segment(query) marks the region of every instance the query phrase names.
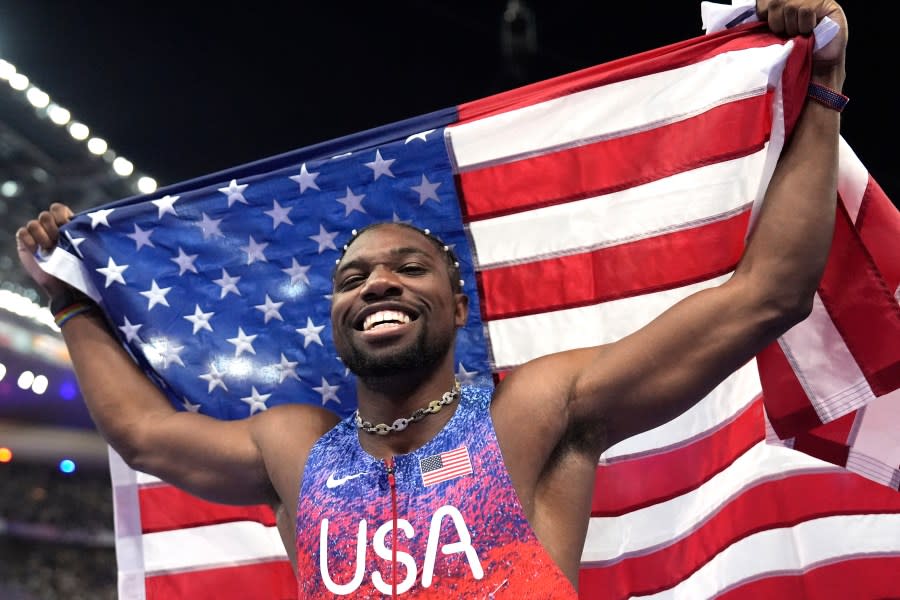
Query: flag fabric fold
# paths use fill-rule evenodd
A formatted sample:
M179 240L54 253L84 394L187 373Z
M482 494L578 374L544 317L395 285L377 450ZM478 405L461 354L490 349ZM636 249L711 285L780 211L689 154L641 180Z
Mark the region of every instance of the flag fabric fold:
M287 402L309 402L348 416L355 408L353 378L337 358L328 324L332 269L353 229L377 220L407 221L430 230L455 248L473 314L457 340L457 374L464 383L493 383L510 369L543 354L614 341L643 326L681 297L726 281L741 255L748 227L803 104L813 40L777 38L757 25L741 25L434 113L241 166L85 212L64 227L60 247L41 264L98 300L124 347L178 408L236 420ZM894 574L900 566L900 446L898 404L900 385L900 216L846 143L841 150L839 202L835 241L812 315L677 419L616 445L601 457L579 583L582 597L880 597L900 593ZM209 504L126 466L112 451L121 598L294 598L292 576L270 509Z

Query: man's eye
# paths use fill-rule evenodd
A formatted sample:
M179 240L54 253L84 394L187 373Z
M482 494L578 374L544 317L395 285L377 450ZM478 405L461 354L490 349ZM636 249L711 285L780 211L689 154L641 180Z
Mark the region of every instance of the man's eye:
M407 264L400 267L398 271L404 274L412 275L423 274L427 272L427 270L424 266L417 264Z
M340 289L347 289L358 286L363 280L364 282L364 277L360 275L353 275L346 278L342 281L340 285Z

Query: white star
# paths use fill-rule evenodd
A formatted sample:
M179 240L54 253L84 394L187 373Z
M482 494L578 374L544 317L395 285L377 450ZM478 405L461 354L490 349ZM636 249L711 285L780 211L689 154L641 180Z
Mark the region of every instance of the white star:
M299 184L301 194L305 192L309 188L320 190L319 186L314 182L320 173L316 172L311 173L307 171L306 163L301 164L301 171L299 175L295 176L289 176L292 180Z
M268 245L268 243L257 243L253 237L249 235L249 240L248 245L240 247L247 255L247 266L257 261L264 262L268 262L263 252Z
M441 184L441 182L434 183L429 181L423 173L421 183L416 186L411 186L411 189L417 192L419 196L420 206L430 199L440 202L440 199L437 195L436 190Z
M208 382L208 393L211 393L217 387L221 387L225 392L229 391L223 380L223 375L225 374L219 372L214 364L210 364L210 370L208 373L198 376L200 378Z
M273 230L277 228L279 224L284 223L290 225L294 224L288 216L288 214L292 209L292 207L283 207L275 200L273 200L273 208L269 211L264 211L264 213L270 216L273 220Z
M321 224L320 225L319 233L313 236L309 236L309 238L318 243L318 253L321 254L324 250L329 248L337 251L334 241L339 232L327 232Z
M271 318L275 318L282 321L284 320L280 314L279 309L285 302L273 302L270 298L268 294L265 295L265 304L255 305L256 309L264 313L264 323L268 323Z
M235 345L235 357L239 356L245 351L255 355L256 353L252 345L257 335L249 335L244 334L243 329L239 327L238 333L237 337L228 339L227 341Z
M458 364L457 378L460 382L460 384L464 385L473 383L478 373L474 371L468 372L460 361Z
M183 318L189 321L193 324L193 334L197 334L198 330L205 329L211 332L214 331L209 323L210 318L216 313L212 312L203 312L197 303L195 306L195 311L193 315L185 315Z
M306 273L310 270L311 266L300 265L295 258L292 258L292 267L281 270L291 277L291 284L294 285L298 283L309 285L310 281Z
M177 363L183 367L185 366L180 356L180 352L184 349L184 346L175 345L166 341L163 345L162 349L163 368L168 368L170 363Z
M148 310L152 309L157 304L162 304L168 307L169 305L165 296L172 289L171 287L163 288L159 288L154 278L151 283L151 289L144 291L138 293L148 298Z
M74 238L68 230L65 233L71 244L76 253L83 259L84 257L79 248L79 247L85 240L85 238Z
M320 337L320 332L324 329L325 325L316 326L308 316L306 327L296 329L297 332L304 336L304 349L311 343L314 342L324 347Z
M161 219L165 214L170 213L176 216L178 216L174 208L174 203L180 198L178 196L167 195L159 199L151 201L152 203L158 207L158 219Z
M137 332L142 326L142 324L132 324L127 317L124 317L124 325L118 327L122 331L126 338L126 342L131 343L137 336Z
M108 288L114 281L124 285L126 283L122 274L130 265L116 265L112 257L108 257L108 267L98 268L95 270L106 276L105 288Z
M428 140L426 139L427 135L435 131L435 129L431 129L426 131L411 135L405 139L405 144L411 143L410 142L415 139L419 139L424 142Z
M412 220L405 220L401 219L397 213L393 211L392 220L393 223L412 224Z
M107 219L110 214L115 210L113 209L101 209L87 214L91 219L91 227L93 231L100 224L110 227Z
M295 370L298 363L297 361L289 361L282 352L281 357L280 364L274 366L279 372L279 383L283 383L286 378L290 377L299 381L300 379Z
M224 234L220 230L220 224L223 219L211 219L204 211L201 221L196 225L201 228L203 239L206 240L212 237L224 237Z
M180 246L178 249L178 256L169 260L174 261L179 267L179 277L187 271L198 273L197 269L194 264L193 264L198 255L197 254L191 255L186 254Z
M347 185L345 197L337 198L337 202L343 204L345 208L345 216L350 215L354 210L365 214L366 212L361 203L365 196L365 194L358 195L354 195L350 187Z
M243 195L243 191L249 186L247 184L239 185L237 184L235 179L232 179L228 187L218 188L218 191L226 195L229 209L235 202L249 204Z
M321 394L322 398L322 403L323 407L328 401L333 401L340 405L342 403L336 394L337 390L342 386L338 385L330 385L324 377L321 378L322 385L317 387L313 387L314 390Z
M240 296L241 294L237 287L237 283L241 278L240 276L234 277L230 276L224 268L222 270L222 278L213 281L221 287L220 299L224 298L229 292L233 293Z
M250 414L251 416L257 412L266 410L268 408L265 403L272 394L259 394L255 386L252 388L252 392L251 396L241 398L241 400L250 406Z
M395 177L390 168L392 164L397 159L390 159L386 160L381 157L380 150L376 150L375 160L371 162L363 163L369 168L373 170L374 178L377 181L382 174L393 178Z
M199 413L201 406L200 404L193 404L185 397L182 402L182 405L186 412Z
M153 229L143 230L136 224L134 226L134 233L130 234L126 234L126 236L134 240L136 244L136 251L139 251L143 246L155 247L150 239L150 235L153 233Z

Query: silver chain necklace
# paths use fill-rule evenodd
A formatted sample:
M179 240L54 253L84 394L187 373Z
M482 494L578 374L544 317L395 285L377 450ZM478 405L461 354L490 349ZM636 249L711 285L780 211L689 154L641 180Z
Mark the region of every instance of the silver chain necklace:
M368 421L363 420L358 410L355 413L355 421L358 428L368 433L373 433L379 435L386 435L394 431L401 431L407 428L409 424L417 422L421 420L426 416L441 411L443 407L455 401L460 396L460 383L458 379L455 379L453 389L444 393L441 399L432 401L426 406L418 409L407 418L400 418L396 420L390 425L382 423L376 425Z

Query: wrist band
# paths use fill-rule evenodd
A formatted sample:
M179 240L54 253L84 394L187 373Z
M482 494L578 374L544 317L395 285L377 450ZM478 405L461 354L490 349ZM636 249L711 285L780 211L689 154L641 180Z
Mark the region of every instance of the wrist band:
M77 303L83 303L90 302L89 297L81 291L69 286L65 286L62 292L52 297L49 306L51 314L56 315L66 308Z
M842 112L849 101L849 98L839 92L821 84L810 82L807 91L807 96L812 99L825 106L838 112Z
M82 302L77 302L66 307L54 314L54 318L56 325L60 328L69 320L75 316L91 310L96 306L91 302Z

